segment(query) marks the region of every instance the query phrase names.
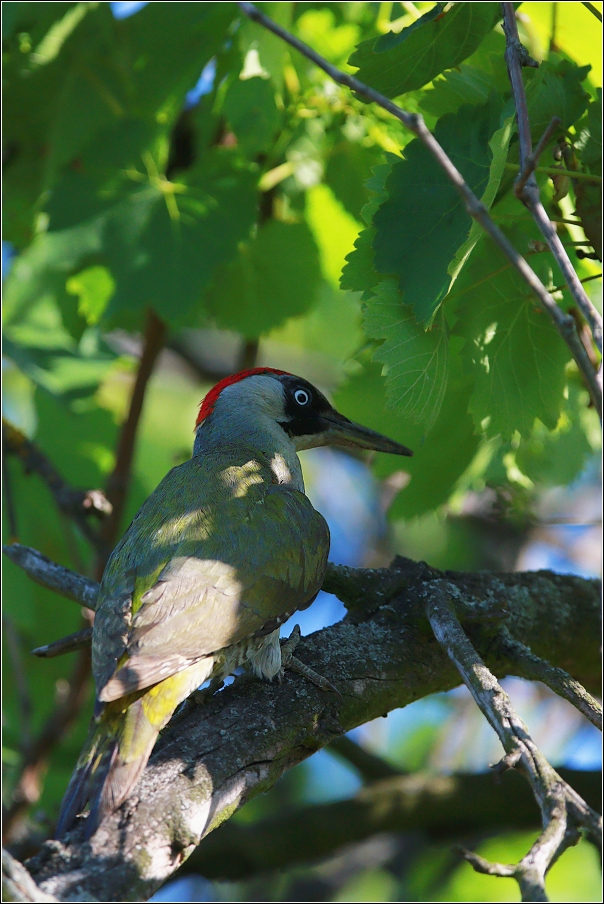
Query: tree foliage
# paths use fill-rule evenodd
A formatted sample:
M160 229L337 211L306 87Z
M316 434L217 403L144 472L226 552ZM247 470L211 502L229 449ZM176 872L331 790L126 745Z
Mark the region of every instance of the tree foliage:
M112 473L133 375L132 347L123 337L144 334L150 310L167 328L169 346L191 363L187 343L202 330L231 330L240 346L301 362L310 377L334 392L334 402L347 416L390 435L417 451L405 470L411 478L392 502L392 521L447 513L462 491L492 489L508 513L527 518L538 487L571 484L598 445L596 416L570 351L520 275L467 213L459 196L421 142L382 109L333 84L316 65L240 14L235 3L150 3L130 18L116 19L108 2L3 3L5 234L14 255L4 290L5 416L44 451L72 486L104 486ZM533 218L513 194L519 156L515 110L506 70L499 3L409 4L268 2L259 7L331 61L423 117L452 161L564 310L585 325ZM546 207L586 288L597 298L601 220L598 176L601 172L601 78L588 64L600 58L594 18L577 3L578 30L551 34L551 7L571 4L523 4L530 8L522 35L541 66L523 69L533 141L537 142L554 115L561 120L541 155L536 175ZM195 359L202 389L181 378L151 386L153 404L145 408L122 529L170 465L189 452L194 405L212 380L213 365ZM4 520L9 534L80 571L92 573L100 555L55 504L47 485L8 456L9 498ZM13 656L6 674L15 691L6 698L7 803L31 743L66 692L67 659L21 661ZM78 614L8 564L5 579L6 612L25 651L82 626ZM85 732L84 716L40 764L40 805L52 821ZM383 479L401 463L378 455L373 470ZM31 710L22 710L25 686Z

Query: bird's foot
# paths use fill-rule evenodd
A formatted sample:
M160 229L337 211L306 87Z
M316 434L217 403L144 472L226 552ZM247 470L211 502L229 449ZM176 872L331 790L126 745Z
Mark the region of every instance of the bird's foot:
M212 678L208 687L194 691L190 698L197 705L205 705L214 694L224 686L224 682L222 678Z
M288 668L298 673L325 691L330 691L334 693L342 700L342 696L338 689L327 679L308 666L303 663L296 657L293 654L299 643L301 638L301 634L299 625L295 625L289 638L282 642L281 652L282 666L280 676Z

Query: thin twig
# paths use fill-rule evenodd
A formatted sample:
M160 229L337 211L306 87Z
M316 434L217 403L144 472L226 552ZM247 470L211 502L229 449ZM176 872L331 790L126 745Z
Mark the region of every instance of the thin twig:
M42 658L51 658L71 652L91 644L92 636L92 627L90 626L73 633L50 643L36 648L31 651L33 655Z
M101 536L88 525L85 515L93 515L103 518L111 514L111 505L101 489L79 490L68 485L48 458L37 445L30 440L16 427L3 419L3 437L5 453L14 455L19 458L26 473L33 471L39 475L49 488L60 511L76 523L82 533L93 547L98 550L102 545Z
M575 679L567 671L554 666L532 653L529 648L513 637L505 625L501 630L501 649L505 657L522 665L522 672L525 677L540 681L549 687L553 691L566 699L602 732L602 705Z
M542 166L536 166L534 171L553 176L568 176L569 178L583 180L602 185L602 178L601 176L575 170L570 170L561 168L554 166ZM505 168L511 170L518 172L519 168L517 164L505 162ZM550 218L553 222L568 222L580 226L580 221L567 221L558 219Z
M578 306L590 327L594 341L601 354L602 352L602 318L587 295L576 273L561 241L543 206L538 185L531 169L533 159L528 108L522 73L524 46L520 43L514 6L513 2L502 2L503 24L506 40L506 49L505 56L516 109L519 138L520 158L520 173L515 186L515 193L531 212L553 255ZM598 410L601 418L601 406Z
M595 407L601 417L602 407L602 389L588 355L577 333L574 320L562 311L533 270L491 218L486 207L471 190L460 173L426 126L421 115L406 112L386 97L347 73L342 72L297 38L288 32L263 13L252 3L240 1L238 5L242 12L252 20L274 33L320 67L337 83L344 85L369 101L376 103L397 118L419 138L441 167L464 201L468 214L478 221L523 277L553 321L561 336L567 344L586 382Z
M106 494L112 506L112 513L102 526L101 534L106 550L110 552L117 540L129 486L138 427L142 412L146 389L158 356L164 345L167 332L166 326L153 312L149 310L142 353L130 402L128 414L120 433L114 469L107 482ZM108 557L108 553L101 555L96 568L97 575L100 580Z
M598 21L602 22L602 13L597 9L593 3L589 2L582 2L582 5L588 9L598 20Z
M523 901L546 901L545 876L551 866L565 850L579 841L583 829L594 839L601 835L601 819L555 771L533 742L526 726L514 710L510 699L481 659L462 628L450 602L457 592L455 587L442 580L432 582L430 590L425 591L426 611L436 638L446 651L481 710L497 734L506 753L502 765L506 768L518 765L530 782L542 815L543 831L528 853L516 866L491 863L473 854L463 854L479 872L515 878L520 887Z
M582 283L588 282L593 280L602 278L602 273L597 273L581 279ZM551 291L553 293L567 289L569 288L565 283L560 285L552 288Z
M550 140L562 122L559 117L553 117L543 134L534 153L527 157L515 183L515 192L519 198L526 183L537 167L538 162L542 153Z

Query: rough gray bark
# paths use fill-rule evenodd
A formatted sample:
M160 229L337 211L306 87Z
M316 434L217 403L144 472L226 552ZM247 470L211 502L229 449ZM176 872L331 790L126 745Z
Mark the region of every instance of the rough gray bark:
M455 603L462 624L488 666L501 676L509 672L523 676L522 666L506 659L500 637L502 621L512 636L557 666L566 668L591 690L599 688L599 582L544 572L506 575L444 573L398 558L391 570L354 570L331 565L324 586L346 602L350 614L344 621L303 639L298 650L300 659L335 682L344 701L288 673L281 686L243 678L171 726L160 739L136 793L84 845L82 828L77 829L63 842L51 841L26 865L41 890L62 900L144 901L184 862L203 838L253 796L269 789L284 771L297 764L343 732L429 694L450 689L459 684L459 674L431 632L423 609L443 578L458 590Z

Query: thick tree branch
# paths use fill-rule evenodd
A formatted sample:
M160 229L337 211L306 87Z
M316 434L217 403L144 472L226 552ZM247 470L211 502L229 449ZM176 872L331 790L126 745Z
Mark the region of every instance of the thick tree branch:
M495 641L505 615L512 635L531 645L535 653L571 670L590 686L598 685L599 594L597 582L543 572L505 575L444 573L398 558L393 569L357 571L358 583L365 588L364 601L354 586L354 570L330 565L326 585L337 585L344 600L354 600L348 619L302 640L298 652L300 659L331 679L342 694L343 701L288 673L281 687L243 677L164 731L134 796L103 823L89 844L82 844L83 826L75 829L65 842L48 842L39 855L28 863L34 879L45 892L62 899L78 894L105 900L145 899L177 869L203 838L250 798L272 786L281 774L351 728L429 694L451 688L459 682L458 674L432 637L424 616L425 599L439 593L443 579L458 589L456 603L468 631L490 667L522 675L522 668L504 658Z
M50 560L40 552L29 547L17 543L3 546L3 552L12 562L22 568L33 581L91 610L95 609L99 588L99 584Z
M563 312L536 274L491 218L486 207L469 188L462 175L426 126L421 116L405 111L386 97L352 76L332 65L319 54L264 14L253 3L241 1L238 5L241 11L252 20L275 34L313 62L329 75L334 81L349 88L368 101L376 103L397 118L419 138L440 166L463 200L468 214L475 219L491 237L522 276L547 312L570 351L584 377L596 410L602 417L602 389L593 366L578 333L573 318Z
M56 898L46 894L37 887L27 870L3 848L2 853L2 900L9 902L57 902Z
M432 583L432 593L426 601L426 610L435 635L456 667L478 705L496 732L505 751L501 766L507 768L518 766L528 778L541 811L543 831L526 856L516 865L489 864L477 855L464 851L464 855L479 872L516 878L524 901L546 901L545 876L551 866L567 848L577 843L582 829L595 840L601 836L601 819L550 765L531 739L527 727L514 710L510 699L474 648L462 628L450 601L458 595L458 589L444 581Z
M520 151L520 173L515 186L515 193L530 211L545 239L563 275L570 292L590 327L596 345L602 354L602 319L586 293L575 271L555 228L549 218L541 201L539 187L533 174L538 157L547 143L553 131L551 122L533 155L527 102L522 73L522 68L526 58L526 51L519 39L515 10L513 2L502 2L504 32L506 36L506 51L505 56L516 109Z
M212 880L240 880L268 870L289 868L328 856L344 845L361 841L377 833L423 831L434 842L452 842L485 833L538 828L540 823L539 810L523 777L514 771L508 771L499 782L493 774L461 774L450 776L427 774L400 775L377 781L363 788L351 799L285 811L246 827L229 820L207 837L191 856L183 869L187 872L198 872ZM561 769L560 773L591 805L597 806L601 798L601 773Z

